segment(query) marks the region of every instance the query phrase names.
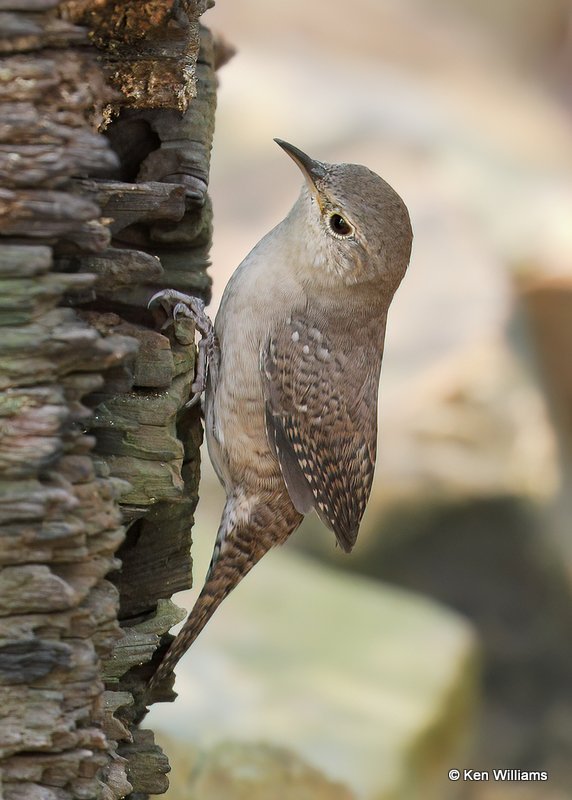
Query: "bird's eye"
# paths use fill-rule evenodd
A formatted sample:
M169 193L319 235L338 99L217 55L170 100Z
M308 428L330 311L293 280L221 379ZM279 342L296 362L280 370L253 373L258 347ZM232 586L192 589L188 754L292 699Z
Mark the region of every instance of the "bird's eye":
M333 213L329 219L329 225L333 233L337 235L337 236L346 237L352 234L353 230L352 226L348 223L344 217L337 213Z

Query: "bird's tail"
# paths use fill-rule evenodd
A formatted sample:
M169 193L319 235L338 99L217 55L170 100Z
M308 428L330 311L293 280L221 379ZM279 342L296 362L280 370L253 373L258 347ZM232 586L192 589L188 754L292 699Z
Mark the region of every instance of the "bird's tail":
M213 555L204 586L182 629L175 638L148 684L149 692L158 686L173 670L177 663L193 643L224 599L272 546L284 542L303 519L288 500L287 507L271 509L267 504L259 504L245 518L237 519L235 498L230 497L227 501L218 533Z

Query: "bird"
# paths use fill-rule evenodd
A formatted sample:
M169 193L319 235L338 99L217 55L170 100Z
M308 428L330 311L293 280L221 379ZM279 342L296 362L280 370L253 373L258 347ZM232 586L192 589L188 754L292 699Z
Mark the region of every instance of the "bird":
M342 551L352 551L371 490L376 457L378 392L388 309L409 264L413 234L407 206L389 183L363 165L317 161L286 141L274 139L299 167L305 179L300 194L287 216L257 243L231 276L226 286L213 327L200 300L169 289L156 293L149 304L160 303L175 319L180 315L192 316L201 334L194 400L204 391L205 434L210 458L227 495L205 584L182 629L170 645L148 685L151 691L168 677L224 599L270 549L285 542L312 509L332 532Z

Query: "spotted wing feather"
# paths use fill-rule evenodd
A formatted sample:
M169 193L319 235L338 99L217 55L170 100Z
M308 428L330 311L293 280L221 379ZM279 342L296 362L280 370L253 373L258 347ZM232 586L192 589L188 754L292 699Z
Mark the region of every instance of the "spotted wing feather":
M352 550L371 489L376 453L377 394L383 337L368 338L350 352L343 351L349 340L334 341L311 324L304 315L292 319L268 341L261 358L262 375L266 402L266 421L269 440L277 455L288 491L299 513L306 513L314 507L324 523L333 530L341 547L347 552Z

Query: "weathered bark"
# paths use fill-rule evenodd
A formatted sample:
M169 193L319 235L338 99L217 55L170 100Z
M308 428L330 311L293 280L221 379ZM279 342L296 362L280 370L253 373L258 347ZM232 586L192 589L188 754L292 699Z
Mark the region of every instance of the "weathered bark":
M134 721L142 716L142 689L160 640L183 613L168 598L191 584L190 533L197 492L201 430L197 411L185 410L195 369L193 352L158 331L146 304L155 291L166 286L208 296L210 283L206 271L211 225L207 188L215 102L214 49L210 35L197 22L207 3L200 0L65 0L0 0L0 566L0 779L4 800L59 800L138 797L166 790L168 763L149 731L139 731Z

